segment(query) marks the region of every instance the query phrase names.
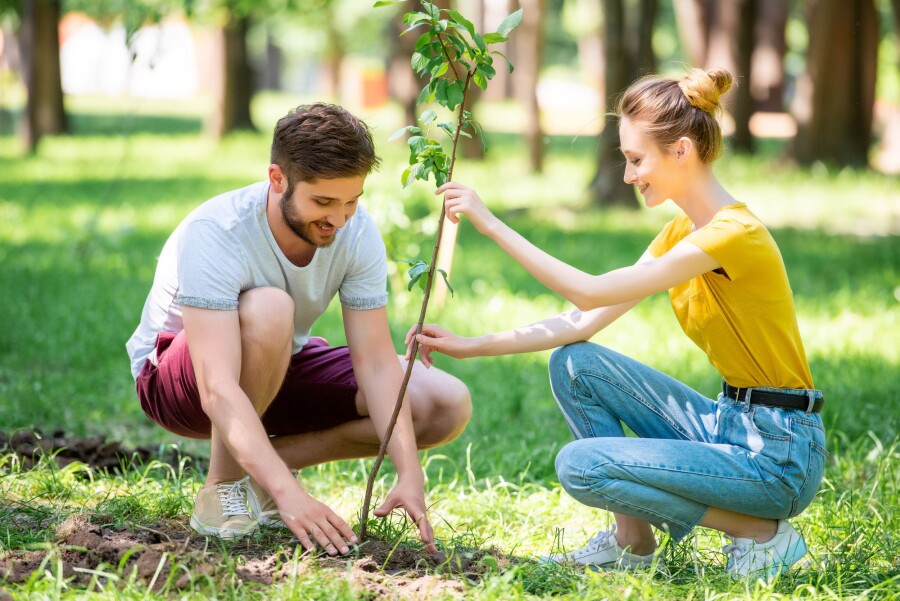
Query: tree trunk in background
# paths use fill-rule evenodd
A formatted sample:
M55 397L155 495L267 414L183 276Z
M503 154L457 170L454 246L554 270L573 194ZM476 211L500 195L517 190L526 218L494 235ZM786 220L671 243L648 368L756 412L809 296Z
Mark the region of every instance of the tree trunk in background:
M752 98L752 60L755 43L756 0L730 0L726 2L717 2L709 0L676 0L676 16L683 45L687 48L693 65L707 70L714 68L725 68L732 74L735 84L731 92L722 99L722 105L731 115L734 121L734 146L736 150L752 152L753 141L749 126L750 118L754 110Z
M468 159L477 160L483 160L485 156L485 150L483 141L480 135L473 131L471 138L460 137L460 151L462 156ZM485 33L485 5L484 0L476 0L475 6L471 8L470 20L478 32ZM472 112L474 117L478 102L483 95L482 89L473 83L466 100L466 109ZM490 85L493 85L494 81L490 80ZM494 58L502 60L499 56ZM501 69L497 69L498 73Z
M255 130L251 116L251 102L254 89L253 85L254 79L253 70L249 60L246 38L250 25L250 17L230 14L226 25L221 30L221 37L223 45L222 58L222 80L216 83L219 91L218 107L207 126L207 132L218 138L238 130Z
M266 35L266 42L265 63L262 67L260 77L260 87L263 89L277 91L282 89L282 71L284 60L283 51L277 43L277 39L270 28L267 28Z
M730 93L732 104L732 114L735 125L733 147L737 152L753 153L755 149L755 144L750 128L750 119L755 109L752 91L752 60L755 44L755 28L757 9L757 0L740 0L737 12L737 37L735 47L735 62L736 70L735 77L739 78L739 85Z
M705 19L708 0L674 0L673 6L680 40L691 66L700 67L706 64L708 37L708 26Z
M658 0L641 0L638 17L638 35L636 36L637 46L631 55L634 62L633 76L638 77L656 72L657 68L655 54L652 43L655 26L656 16L658 12Z
M757 111L779 112L785 110L784 85L784 63L787 47L785 33L790 4L782 0L756 0L757 15L756 20L755 47L753 51L751 70L751 90Z
M20 38L24 80L27 90L27 97L23 127L23 142L29 152L34 152L41 137L48 134L59 134L68 132L68 125L63 103L61 79L59 36L59 22L61 9L59 0L26 0L23 4Z
M513 78L517 88L517 95L526 110L525 135L529 151L530 168L539 174L543 169L543 133L540 122L540 110L536 90L540 73L543 41L542 28L545 0L520 0L520 5L524 10L523 21L515 33L517 40L516 67Z
M867 166L874 106L878 36L878 15L873 0L858 0L854 2L843 0L810 0L808 7L809 42L806 72L800 80L794 109L798 130L793 149L795 158L801 163L808 164L819 160L845 166Z
M329 5L328 28L327 36L326 61L326 67L328 87L329 93L336 102L340 103L342 98L341 85L343 68L343 64L346 54L346 50L343 38L341 33L336 26L339 15L337 14L333 5Z
M411 66L411 57L414 52L417 37L414 32L400 35L406 28L402 21L405 12L419 11L422 7L418 1L411 1L408 6L404 7L391 22L390 26L392 43L387 67L389 92L390 96L402 105L404 112L404 125L413 125L417 123L416 102L423 83L414 72Z
M496 74L483 94L483 98L491 100L510 99L513 94L511 76L506 60L499 56L494 55L494 65ZM483 32L494 32L505 17L518 9L517 3L510 0L480 0L483 11ZM513 33L512 40L490 46L493 50L497 50L512 59L514 55L511 45L517 34Z
M615 110L618 97L637 76L639 70L656 63L649 34L632 34L627 28L625 5L623 0L603 0L603 45L605 68L604 78L605 100L604 114ZM618 206L629 208L638 208L633 186L624 182L625 162L619 149L620 144L617 119L607 117L598 142L597 171L589 187L592 200L597 206ZM646 2L642 0L638 24L639 32L652 32L656 15L656 2ZM635 46L629 47L629 39L642 40Z

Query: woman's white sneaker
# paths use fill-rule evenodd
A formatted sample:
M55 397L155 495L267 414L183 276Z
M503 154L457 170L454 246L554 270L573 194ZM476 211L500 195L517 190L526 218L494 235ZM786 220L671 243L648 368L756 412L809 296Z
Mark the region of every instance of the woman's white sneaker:
M779 520L775 536L771 540L764 543L758 543L748 538L733 538L731 543L723 547L723 552L728 555L726 569L733 579L741 579L749 576L768 579L785 572L805 555L808 549L803 537L785 520Z
M587 566L594 566L605 569L614 570L632 570L642 568L650 568L653 564L656 553L641 555L634 554L620 547L615 537L615 526L609 531L601 531L595 537L591 538L585 547L568 553L558 553L542 556L539 560L544 563L568 563ZM658 565L663 563L661 558L656 561Z

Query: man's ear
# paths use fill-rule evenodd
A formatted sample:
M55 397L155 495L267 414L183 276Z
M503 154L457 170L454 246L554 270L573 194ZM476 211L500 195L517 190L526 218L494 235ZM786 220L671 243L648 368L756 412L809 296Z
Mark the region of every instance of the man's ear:
M283 194L287 189L288 181L280 166L276 164L271 164L268 168L268 178L273 191L279 194Z

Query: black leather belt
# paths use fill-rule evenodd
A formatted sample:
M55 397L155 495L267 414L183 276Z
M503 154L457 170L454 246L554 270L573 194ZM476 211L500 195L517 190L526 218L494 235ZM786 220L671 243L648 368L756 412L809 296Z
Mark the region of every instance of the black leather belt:
M723 381L723 395L738 401L744 401L755 404L802 410L808 413L819 413L824 405L824 398L819 391L810 390L808 395L802 396L794 394L783 393L753 388L736 388Z

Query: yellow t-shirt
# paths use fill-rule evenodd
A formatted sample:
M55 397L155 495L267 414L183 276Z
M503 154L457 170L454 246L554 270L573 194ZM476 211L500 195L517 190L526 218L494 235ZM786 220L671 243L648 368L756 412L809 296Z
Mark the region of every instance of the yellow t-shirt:
M744 203L735 203L721 209L707 225L694 231L692 221L683 213L669 222L651 244L648 251L655 257L662 256L683 239L711 255L722 267L722 273L713 270L669 290L670 299L681 328L707 355L710 361L730 385L738 387L814 388L796 318L792 293L781 254L770 233Z

